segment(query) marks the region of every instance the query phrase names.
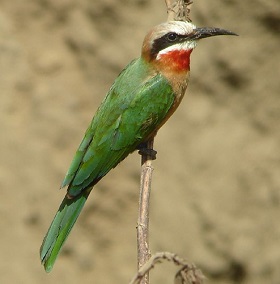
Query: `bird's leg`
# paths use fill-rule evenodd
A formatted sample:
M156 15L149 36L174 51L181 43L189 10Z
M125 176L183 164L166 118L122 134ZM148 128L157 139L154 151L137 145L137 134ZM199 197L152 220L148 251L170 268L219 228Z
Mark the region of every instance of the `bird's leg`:
M143 155L147 155L151 157L151 160L155 160L156 158L157 151L153 149L147 147L147 142L142 142L144 143L139 144L136 149L139 150L138 153L138 154Z

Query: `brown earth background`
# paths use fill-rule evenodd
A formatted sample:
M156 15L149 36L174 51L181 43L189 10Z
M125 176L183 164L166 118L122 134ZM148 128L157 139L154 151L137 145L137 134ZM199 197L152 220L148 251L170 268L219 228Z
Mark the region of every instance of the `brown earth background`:
M39 261L39 248L48 227L65 193L58 189L75 151L95 111L114 79L128 62L139 55L143 37L152 26L166 20L165 1L69 0L1 0L0 5L0 118L1 126L0 147L1 151L0 172L1 197L0 208L0 283L85 283L128 283L136 270L136 230L140 161L136 152L110 173L97 185L64 248L52 272L46 275ZM269 283L280 284L280 191L280 127L280 1L196 0L192 8L192 20L199 26L218 26L235 31L240 37L218 37L201 41L192 55L191 80L186 96L177 112L158 134L155 144L158 155L154 168L151 208L150 235L152 252L171 251L183 256L201 268L207 278L206 283ZM171 283L175 269L172 264L162 264L152 271L150 283Z

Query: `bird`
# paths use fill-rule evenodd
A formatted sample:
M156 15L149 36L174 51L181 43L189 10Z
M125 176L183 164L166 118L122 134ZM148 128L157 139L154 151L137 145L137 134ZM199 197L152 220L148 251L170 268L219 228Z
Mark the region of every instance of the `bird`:
M139 149L145 150L146 143L154 138L158 131L171 116L182 101L188 85L190 70L190 55L200 39L220 35L238 35L228 30L208 27L198 28L191 22L183 21L169 21L158 25L151 29L144 38L140 57L128 64L115 80L95 114L78 148L60 188L67 187L67 192L47 232L40 249L40 258L46 272L50 272L64 243L77 219L92 189L109 171L115 167L131 153Z

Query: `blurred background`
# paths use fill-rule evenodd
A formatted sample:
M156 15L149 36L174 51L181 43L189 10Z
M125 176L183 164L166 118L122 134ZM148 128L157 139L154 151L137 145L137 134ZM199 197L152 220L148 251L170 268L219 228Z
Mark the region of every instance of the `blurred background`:
M164 0L80 0L41 0L15 1L1 0L0 5L0 118L1 124L0 147L1 151L0 170L1 199L0 206L0 283L128 283L136 271L136 230L140 165L140 156L136 153L131 155L95 187L51 274L45 273L39 259L39 247L66 190L58 190L72 158L95 111L115 78L130 60L139 56L143 38L151 27L167 19ZM233 30L240 37L218 37L202 40L192 55L191 78L187 94L178 110L156 137L155 148L158 152L154 167L151 203L150 238L152 251L173 251L201 268L209 284L216 283L280 283L280 228L279 224L280 204L280 130L280 52L280 4L279 0L255 1L194 0L191 17L196 26L213 26ZM151 272L151 283L171 283L176 270L172 264L162 264Z

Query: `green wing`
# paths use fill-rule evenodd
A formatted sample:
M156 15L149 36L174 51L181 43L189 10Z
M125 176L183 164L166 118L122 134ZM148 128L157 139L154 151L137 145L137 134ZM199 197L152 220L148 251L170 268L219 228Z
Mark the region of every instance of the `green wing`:
M68 185L68 194L75 197L88 187L92 186L104 176L130 153L151 134L164 118L172 105L174 100L174 95L171 87L165 78L158 74L152 76L149 72L149 66L141 59L137 59L130 64L119 76L116 80L102 103L96 113L76 153L64 180L61 187Z
M64 242L67 238L81 211L90 193L91 187L130 153L154 131L164 119L174 100L174 95L170 86L166 80L158 74L152 75L149 71L149 67L142 59L138 59L130 64L118 77L99 108L88 129L76 153L64 180L62 186L68 185L68 195L72 196L71 200L67 195L63 200L45 237L40 250L40 256L47 272L51 270Z

